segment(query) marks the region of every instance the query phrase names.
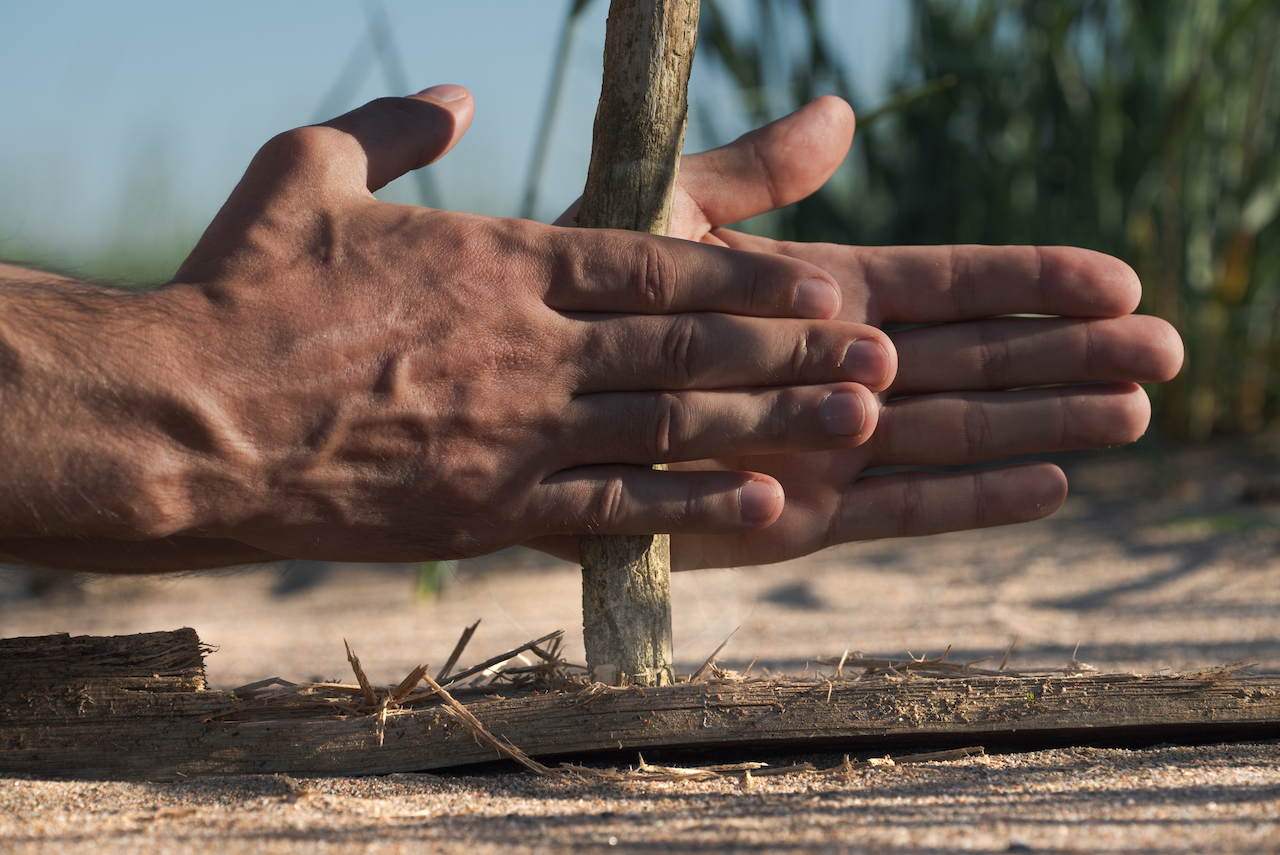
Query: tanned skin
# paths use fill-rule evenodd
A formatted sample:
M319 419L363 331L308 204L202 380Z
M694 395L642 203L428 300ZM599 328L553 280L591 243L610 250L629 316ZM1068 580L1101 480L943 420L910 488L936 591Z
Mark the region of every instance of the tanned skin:
M407 561L469 557L524 542L573 559L579 533L671 532L677 569L780 561L844 541L1020 522L1050 514L1066 496L1062 471L1046 463L975 472L858 477L871 467L971 463L1012 455L1121 444L1142 435L1150 412L1139 383L1168 380L1181 364L1181 342L1163 320L1132 315L1140 294L1136 276L1115 258L1070 248L984 247L869 248L777 243L723 228L816 191L842 161L852 139L853 116L845 102L826 97L723 148L683 159L674 239L489 218L379 202L371 191L445 154L467 130L474 104L463 88L442 85L404 99L382 99L328 123L285 133L268 143L171 283L144 293L130 293L0 264L0 559L81 570L154 572L292 559ZM930 324L889 335L884 324ZM638 465L672 463L669 473Z

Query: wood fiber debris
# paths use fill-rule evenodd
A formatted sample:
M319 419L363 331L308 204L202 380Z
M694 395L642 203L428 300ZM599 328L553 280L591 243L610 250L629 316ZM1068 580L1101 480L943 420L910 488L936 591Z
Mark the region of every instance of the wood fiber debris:
M1243 674L1250 662L1173 675L1099 674L1073 659L1066 667L1031 670L981 668L982 662L952 663L944 657L879 658L853 653L814 661L804 675L787 677L721 668L713 654L696 672L665 687L611 686L587 681L585 667L565 659L561 633L553 633L454 672L476 627L471 626L434 679L424 663L394 685L374 686L350 647L351 683L293 683L277 677L224 691L205 689L203 657L209 650L192 630L106 638L47 637L0 640L0 773L114 779L160 779L253 773L368 774L430 770L506 758L538 774L669 782L733 776L820 772L841 774L886 760L847 761L830 770L745 763L684 767L641 764L622 771L540 761L583 753L688 748L837 750L875 755L889 748L905 753L895 763L947 759L936 748L1026 744L1026 740L1082 746L1117 737L1163 741L1280 737L1280 675Z

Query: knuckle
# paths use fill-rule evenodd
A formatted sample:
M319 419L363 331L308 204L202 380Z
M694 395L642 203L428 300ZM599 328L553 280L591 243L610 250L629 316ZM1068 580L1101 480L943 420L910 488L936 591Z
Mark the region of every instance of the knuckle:
M1010 386L1011 368L1010 341L989 324L985 324L980 327L980 339L978 351L978 366L985 388L996 389Z
M641 243L639 250L641 257L636 267L636 276L635 287L642 306L650 311L660 314L669 312L674 304L676 296L676 275L674 262L670 254L660 242L653 240L646 240Z
M683 498L669 509L667 525L674 529L680 528L688 525L695 520L708 522L714 520L715 516L709 504L699 496L691 483L685 485Z
M967 255L957 246L951 246L947 251L948 259L946 267L948 272L947 292L950 298L953 311L957 317L970 317L973 299L972 284L969 274Z
M647 459L653 463L666 463L672 459L674 450L681 445L687 421L685 404L679 396L664 391L651 396L648 401L649 412L644 422L648 427L646 434L648 439L645 451Z
M925 517L926 511L926 504L922 488L922 478L919 474L913 473L905 477L901 494L901 503L897 513L896 530L896 536L908 536L917 533Z
M334 130L323 126L306 126L283 132L270 139L259 151L259 158L265 158L274 163L285 162L309 162L323 159L332 151Z
M766 274L758 264L747 265L746 275L740 277L744 293L745 305L754 310L768 313L781 310L790 311L793 300L794 292L787 293L788 289L779 285L776 279ZM791 284L788 278L787 285Z
M963 453L967 461L981 459L986 448L990 447L993 429L987 408L980 403L972 401L966 401L960 422L960 438Z
M804 377L811 366L814 357L813 344L810 331L805 330L793 342L790 362L793 377Z
M970 476L968 484L971 494L969 505L972 515L971 521L974 528L982 528L989 527L995 518L987 492L984 488L985 480L983 474L979 473Z
M598 491L594 516L599 530L605 532L617 529L627 516L627 500L624 482L620 475L614 475L607 478Z
M762 438L771 442L786 438L789 433L789 426L799 421L809 402L808 395L797 390L790 390L773 395L761 418L757 423L754 433L757 438Z
M692 385L697 372L697 364L703 344L701 327L695 318L688 316L671 318L661 344L661 350L668 368L668 380L677 388L687 388Z

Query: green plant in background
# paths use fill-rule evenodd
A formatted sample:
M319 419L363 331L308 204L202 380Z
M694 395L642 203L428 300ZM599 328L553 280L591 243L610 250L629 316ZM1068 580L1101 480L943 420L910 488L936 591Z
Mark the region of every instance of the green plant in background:
M447 561L428 561L419 563L415 595L415 599L420 602L433 602L443 588L444 581L452 571L455 562Z
M1280 139L1280 2L1258 0L910 0L914 22L893 95L882 105L860 105L833 41L845 35L824 26L820 0L757 0L730 8L723 0L703 0L699 55L734 83L742 115L756 127L823 93L837 93L858 108L859 130L851 158L824 191L748 226L776 238L861 244L990 243L1074 244L1115 254L1133 265L1145 283L1143 309L1172 321L1187 344L1187 362L1177 380L1152 390L1160 424L1173 436L1201 441L1216 431L1259 431L1280 417ZM194 241L195 232L184 225L140 242L126 231L72 273L146 283L166 279ZM344 109L358 85L378 64L393 84L402 77L382 4L365 3L369 25L319 110L323 116ZM592 0L571 0L531 168L523 209L533 211L573 31ZM163 221L164 183L154 178L130 183L135 197L121 223ZM691 100L701 134L716 143L715 118L696 79ZM4 252L11 259L57 267L62 258L36 256L12 244Z
M1187 343L1187 361L1180 378L1154 392L1161 423L1172 435L1202 441L1214 431L1256 431L1275 420L1280 404L1278 301L1280 297L1280 152L1276 140L1280 119L1280 5L1266 0L970 0L914 0L914 39L898 80L903 92L871 128L862 125L847 172L828 189L773 219L767 226L780 238L874 244L955 242L1073 244L1116 254L1132 264L1145 282L1143 309L1172 321ZM790 93L789 109L824 91L850 97L849 81L826 40L817 0L758 0L757 27L734 35L714 0L707 0L701 51L729 72L742 91L741 106L755 120L771 119L758 92ZM799 29L806 38L783 38Z

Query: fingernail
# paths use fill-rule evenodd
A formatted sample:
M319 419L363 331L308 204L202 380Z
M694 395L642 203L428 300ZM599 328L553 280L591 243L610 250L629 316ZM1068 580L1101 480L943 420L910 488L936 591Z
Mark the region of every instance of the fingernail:
M741 514L748 520L757 522L769 518L773 513L777 503L781 498L780 492L775 485L764 481L750 481L739 490L739 499Z
M809 279L800 283L795 292L793 308L799 317L811 319L828 319L834 317L839 310L840 298L834 286L823 279Z
M848 346L841 364L845 371L848 379L875 387L882 385L889 369L890 360L887 352L881 344L873 339L856 340Z
M469 94L467 89L463 86L452 84L441 84L427 88L416 94L423 95L428 95L441 102L450 102L462 99Z
M828 396L820 405L820 413L823 424L829 433L839 436L850 437L858 435L862 430L865 420L865 411L860 397L855 392L835 392Z

